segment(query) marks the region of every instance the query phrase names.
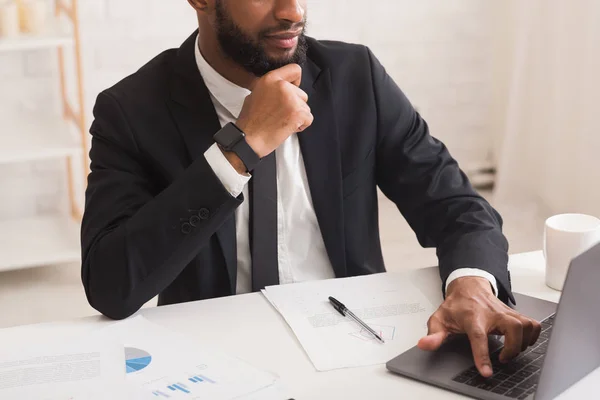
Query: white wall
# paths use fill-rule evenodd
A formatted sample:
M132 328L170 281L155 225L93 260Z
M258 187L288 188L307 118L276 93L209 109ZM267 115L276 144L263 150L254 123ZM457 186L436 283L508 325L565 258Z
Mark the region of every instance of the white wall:
M600 99L600 23L600 3L596 0L583 0L566 3L560 0L534 0L520 3L511 11L514 25L512 65L503 78L508 82L504 104L504 130L498 148L498 173L495 201L521 205L527 202L537 203L544 214L571 213L586 213L600 216L600 173L597 150L600 146L600 125L598 118Z
M354 0L309 0L309 35L319 38L337 39L369 45L429 123L433 134L445 142L464 166L486 163L492 146L490 109L493 95L492 41L495 2L475 0L373 0L369 2ZM91 111L97 93L135 70L163 49L179 46L196 27L195 15L185 0L80 0L87 122L91 124ZM41 110L58 111L58 90L54 51L38 51L16 54L0 54L0 117L15 104ZM50 162L0 167L0 219L66 208L65 194L66 188L61 172L65 162ZM0 134L11 134L2 126Z

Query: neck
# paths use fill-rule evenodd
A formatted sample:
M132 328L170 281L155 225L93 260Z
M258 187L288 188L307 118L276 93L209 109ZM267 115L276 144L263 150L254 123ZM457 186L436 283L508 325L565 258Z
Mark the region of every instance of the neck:
M226 79L239 86L250 90L259 78L247 71L241 66L233 61L225 55L220 47L214 30L201 23L199 31L199 45L201 53L210 66Z

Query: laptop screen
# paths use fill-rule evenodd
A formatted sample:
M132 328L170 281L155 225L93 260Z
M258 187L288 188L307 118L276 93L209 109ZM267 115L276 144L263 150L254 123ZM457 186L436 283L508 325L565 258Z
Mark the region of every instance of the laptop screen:
M600 318L598 318L600 306L600 245L597 245L572 261L569 269L556 315L535 399L540 400L553 399L568 388L600 366L600 341L597 336L600 331Z

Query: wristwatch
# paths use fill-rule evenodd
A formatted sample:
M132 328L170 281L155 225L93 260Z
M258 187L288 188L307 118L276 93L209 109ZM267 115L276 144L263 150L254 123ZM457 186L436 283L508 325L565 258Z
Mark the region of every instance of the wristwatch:
M258 165L261 160L259 157L245 140L245 133L233 123L228 123L220 130L213 137L216 142L223 150L235 153L244 164L248 172L250 172Z

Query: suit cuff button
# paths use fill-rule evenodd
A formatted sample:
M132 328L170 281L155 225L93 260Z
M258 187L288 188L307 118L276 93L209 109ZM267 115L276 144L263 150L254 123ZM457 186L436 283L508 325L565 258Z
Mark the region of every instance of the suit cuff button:
M210 214L209 210L205 208L203 208L199 210L198 215L201 220L205 220L209 218Z
M181 232L186 235L187 235L192 232L192 226L191 224L186 222L187 223L183 223L181 227Z
M189 224L193 227L197 227L201 220L199 216L193 215L194 216L190 217Z

